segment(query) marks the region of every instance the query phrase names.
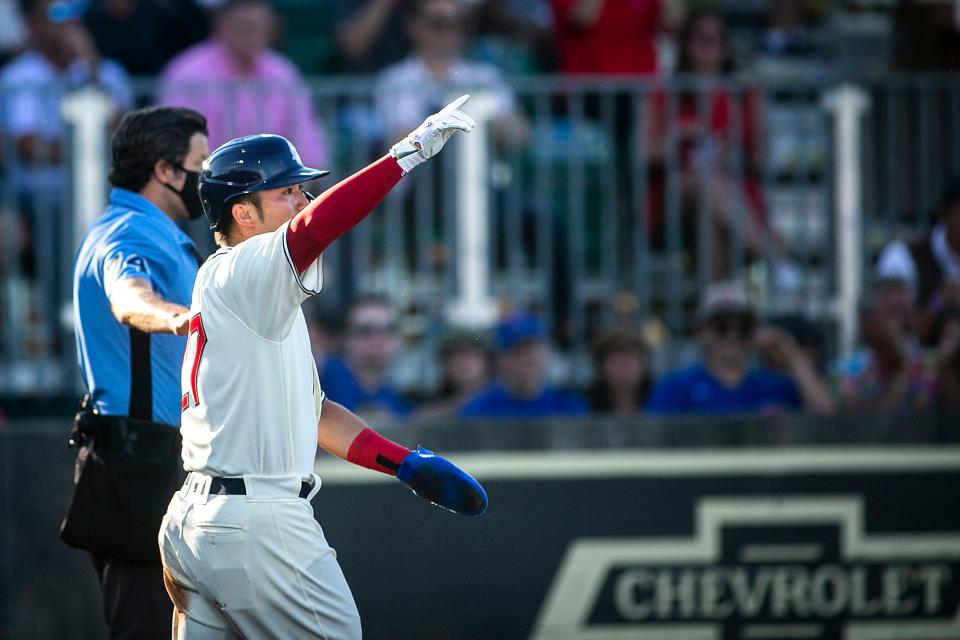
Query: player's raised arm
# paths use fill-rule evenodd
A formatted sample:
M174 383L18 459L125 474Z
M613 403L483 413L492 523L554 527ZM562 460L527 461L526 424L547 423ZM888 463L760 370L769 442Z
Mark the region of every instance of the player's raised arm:
M304 166L294 146L281 136L267 134L238 138L222 145L205 161L198 180L198 194L217 244L223 248L212 257L204 276L210 280L207 290L259 336L273 340L286 336L299 304L322 289L321 253L333 241L368 215L406 172L436 154L455 131L469 131L475 123L458 109L469 96L463 96L430 118L391 149L389 154L344 180L311 201L300 185L330 173Z
M486 493L480 484L468 474L444 458L420 447L412 451L380 435L350 411L329 399L324 399L317 427L317 443L330 453L357 465L396 477L417 495L434 504L453 512L473 516L482 514L486 509L488 501Z
M471 131L475 125L474 121L459 109L467 102L469 95L464 95L449 104L442 110L426 119L420 126L391 148L388 154L329 189L314 200L297 215L288 227L287 242L294 265L301 272L314 262L327 246L366 217L407 172L437 154L456 131Z

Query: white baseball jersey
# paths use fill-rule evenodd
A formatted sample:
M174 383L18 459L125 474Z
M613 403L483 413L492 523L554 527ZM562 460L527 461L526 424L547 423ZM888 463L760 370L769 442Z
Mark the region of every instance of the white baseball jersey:
M322 284L322 255L302 273L295 271L286 242L288 223L273 233L259 235L232 247L221 248L200 267L193 293L190 330L181 373L183 458L185 469L215 476L286 475L310 476L317 450L317 424L323 396L300 303L320 291Z

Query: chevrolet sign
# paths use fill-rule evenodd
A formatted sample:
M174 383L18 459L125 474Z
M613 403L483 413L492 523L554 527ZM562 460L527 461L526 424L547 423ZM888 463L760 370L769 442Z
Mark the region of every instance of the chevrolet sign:
M536 640L707 640L795 638L850 640L960 639L960 536L934 533L870 535L865 529L863 502L859 496L796 496L768 497L703 496L697 503L693 538L592 538L576 540L570 545L537 620L532 637Z

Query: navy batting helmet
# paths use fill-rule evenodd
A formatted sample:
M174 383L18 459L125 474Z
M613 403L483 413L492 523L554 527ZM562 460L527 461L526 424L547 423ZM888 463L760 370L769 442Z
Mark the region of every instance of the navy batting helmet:
M217 148L204 163L198 181L198 189L203 209L212 230L217 228L225 208L234 200L243 195L265 190L298 184L327 175L329 171L313 169L304 166L294 146L285 138L278 135L263 134L234 139Z

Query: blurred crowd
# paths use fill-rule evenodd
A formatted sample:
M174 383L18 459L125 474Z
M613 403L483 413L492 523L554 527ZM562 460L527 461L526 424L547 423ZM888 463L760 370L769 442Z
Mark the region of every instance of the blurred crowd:
M329 77L341 74L377 74L377 120L369 125L389 140L406 132L458 88L486 88L493 94L497 139L521 147L530 135L505 78L530 73L646 78L691 75L721 78L734 76L741 64L765 56L807 56L819 53L810 27L826 18L826 4L812 0L771 0L756 41L745 47L733 41L721 3L684 0L351 0L308 2L293 0L0 0L0 90L3 94L0 129L14 149L15 157L4 157L4 170L18 172L18 185L32 185L57 176L51 169L62 161L65 132L58 104L66 92L89 83L105 88L119 113L135 105L130 78L157 78L161 82L157 103L193 107L207 116L213 147L237 136L267 130L287 136L299 147L307 163L324 164L330 155L327 133L334 123L319 120L303 75ZM655 96L644 137L654 163L664 153L667 111L676 110L681 159L684 198L691 194L696 172L708 164L714 168L710 187L719 239L730 233L731 203L741 191L749 210L745 232L749 252L771 239L757 178L760 128L757 95L738 101L718 90L704 107L688 92L674 106L662 95ZM951 4L902 0L897 7L894 65L912 69L948 69L960 37ZM731 185L731 171L703 156L731 143L743 149L746 167L741 184ZM653 225L662 218L662 177L655 176L651 191ZM714 150L698 149L691 140L705 126L713 136Z
M331 396L358 413L389 420L437 420L445 417L517 419L580 416L590 413L629 417L768 415L799 410L821 415L852 411L917 411L960 407L960 181L958 177L945 188L934 230L909 242L890 242L871 269L859 314L859 345L854 354L830 360L826 336L821 327L799 316L761 318L746 286L737 280L716 281L704 289L695 312L697 352L688 366L657 374L656 346L645 328L624 323L596 329L589 362L581 362L588 383L579 387L556 387L550 364L555 351L541 318L521 310L506 313L492 331L483 333L455 327L447 329L438 341L432 361L437 373L431 389L407 393L391 384L391 370L404 343L395 308L387 297L371 296L356 299L342 320L316 313L309 318L322 385Z
M207 117L212 148L236 136L267 131L291 138L307 165L326 167L333 153L335 124L317 114L306 77L375 73L375 119L370 120L370 140L397 140L458 90L484 88L491 97L493 142L502 147L529 145L534 134L506 79L533 73L645 78L691 75L730 79L754 56L805 59L826 55L812 28L826 15L826 3L809 0L771 0L757 39L746 52L731 36L727 3L648 0L193 0L0 0L0 171L18 213L0 212L1 268L34 277L50 247L37 246L37 230L64 213L60 196L65 182L66 127L60 113L65 94L91 83L104 90L119 114L137 105L135 78L158 80L157 103L195 108ZM673 97L653 92L642 142L650 161L646 192L652 243L663 242L668 181L676 180L689 238L707 231L715 283L702 292L694 313L699 356L690 367L655 375L658 346L637 323L593 328L591 359L557 375L548 319L520 310L507 312L489 335L448 327L429 356L432 389L396 388L391 381L404 340L394 300L373 296L358 297L336 320L319 311L310 318L322 383L332 398L359 412L383 412L393 419L427 420L450 414L468 417L541 417L601 412L622 415L710 414L804 410L826 414L849 408L922 408L960 403L960 190L955 183L943 196L939 222L928 238L887 246L871 275L860 318L861 351L834 363L822 328L798 317L759 318L746 283L736 281L729 261L731 237L740 234L747 257L765 255L784 283L792 279L787 246L770 224L761 186L761 98L715 89L705 98L690 90ZM960 36L953 3L902 0L896 5L894 67L936 71L960 58ZM706 191L711 227L697 227L698 201ZM675 148L680 175L666 175L663 155ZM724 149L734 146L741 152L742 164L735 172ZM625 106L617 104L615 118L630 117ZM557 378L577 388L555 388Z
M208 118L211 147L241 135L269 131L292 139L307 164L326 166L332 154L329 136L341 123L325 121L316 113L305 75L376 74L376 113L364 123L366 138L380 142L402 136L457 91L487 89L492 97L494 137L501 146L526 147L532 131L505 78L531 73L649 79L676 76L720 79L733 77L761 57L817 57L828 69L828 44L815 41L813 27L829 13L826 3L810 0L771 0L762 15L757 37L746 47L734 41L728 23L729 4L688 0L349 0L308 2L295 0L0 0L0 134L5 142L0 167L15 190L25 225L5 220L5 231L20 238L20 259L29 266L30 233L39 224L34 209L57 210L55 199L36 196L62 185L66 132L60 105L66 92L92 83L106 91L118 114L136 105L131 77L158 79L157 103L195 108ZM761 103L758 95L734 96L725 89L712 89L706 97L695 91L682 91L676 100L656 91L640 131L649 168L648 223L653 244L663 244L667 193L666 156L676 145L684 235L696 246L696 199L709 200L712 274L730 275L729 251L736 209L745 208L740 232L749 258L764 255L778 266L789 263L783 239L770 225L761 186ZM893 65L908 69L949 69L960 41L956 11L950 3L901 0L896 8ZM616 113L618 127L631 117L622 103Z

